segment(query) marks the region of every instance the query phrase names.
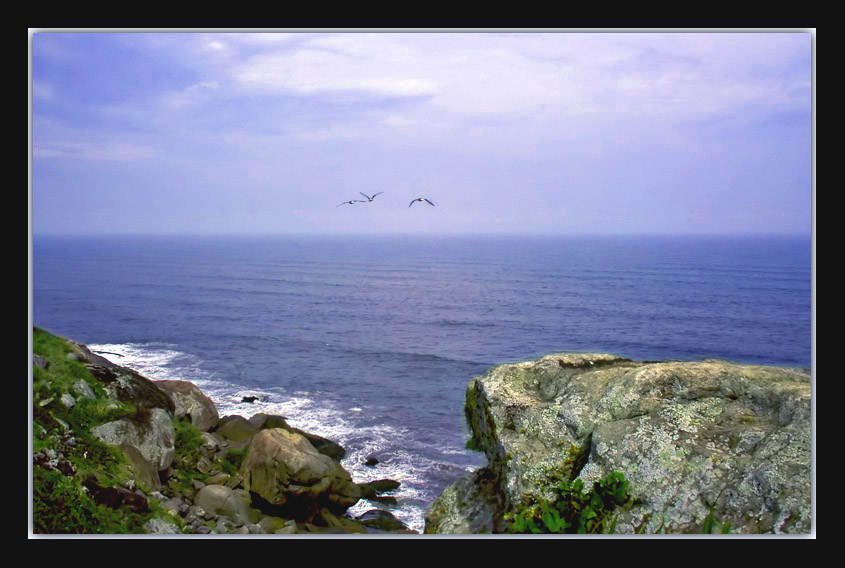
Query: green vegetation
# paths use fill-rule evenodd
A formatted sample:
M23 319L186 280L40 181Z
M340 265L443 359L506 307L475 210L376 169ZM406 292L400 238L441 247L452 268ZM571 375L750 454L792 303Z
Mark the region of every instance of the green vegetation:
M39 534L109 534L144 533L143 525L154 516L162 516L162 512L155 507L144 513L131 512L125 508L115 509L95 503L90 496L77 476L67 476L58 471L50 471L37 467L33 467L33 532Z
M551 500L540 499L521 510L507 517L511 522L508 529L508 533L525 533L592 534L613 532L615 525L613 510L631 500L628 491L629 483L621 472L613 472L603 479L596 482L591 490L585 493L581 479L559 481L552 489L555 497Z
M222 472L228 475L233 475L239 471L247 451L247 449L245 448L240 450L232 449L227 451L220 463L221 469Z
M71 356L75 349L66 341L38 328L33 328L33 353L45 362L33 365L32 389L32 532L39 534L110 534L145 533L144 526L152 517L163 517L178 525L178 520L162 509L154 499L149 499L141 506L132 506L119 500L110 506L95 498L96 492L105 489L113 490L136 484L136 476L128 459L119 449L101 442L91 431L94 426L122 418L139 419L146 410L130 403L109 399L104 388L83 363ZM202 435L187 421L173 421L176 434L172 481L174 487L164 486L159 489L166 495L191 487L194 480L203 480L208 476L197 470L197 463L201 458ZM222 462L212 464L219 469L223 468ZM148 493L152 488L138 487ZM72 404L65 404L71 396Z
M33 454L40 454L50 465L34 464L32 474L33 532L57 534L126 533L142 532L143 525L155 512L130 513L95 504L84 482L92 481L99 486L112 487L129 477L129 464L120 451L101 442L91 434L91 427L132 413L135 408L106 398L105 391L82 363L67 356L74 350L63 340L37 328L33 332L33 352L48 362L47 368L33 364L33 404L32 408ZM94 398L82 398L73 390L82 381L94 393ZM62 396L76 396L70 408L61 402Z
M206 483L208 475L196 469L196 464L203 458L199 450L203 444L203 439L199 431L186 421L174 421L174 427L176 435L174 459L171 467L173 471L172 477L178 489L182 491L190 491L194 481Z
M74 350L63 340L37 328L33 331L33 349L35 354L49 361L48 369L33 364L33 453L48 450L61 453L79 475L92 474L102 482L115 483L127 474L128 463L122 453L98 440L90 431L93 426L133 414L137 410L130 405L106 398L105 391L82 363L66 356ZM94 399L76 396L73 406L69 408L60 402L62 395L74 395L73 386L81 382L85 382L94 394Z
M712 507L704 521L702 529L702 534L731 534L731 522L720 523L716 518Z

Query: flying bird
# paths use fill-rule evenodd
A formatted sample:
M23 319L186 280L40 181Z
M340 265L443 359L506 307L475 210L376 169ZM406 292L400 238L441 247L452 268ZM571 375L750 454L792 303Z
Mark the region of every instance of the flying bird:
M339 207L345 204L365 203L365 201L361 200L352 200L341 203L336 207Z
M379 192L374 194L371 196L368 195L362 192L358 192L362 195L367 198L368 202L372 202L376 196L382 193L384 192Z
M434 203L429 200L430 199L420 197L415 199L410 202L409 207L410 207L416 202L422 202L424 201L428 203L432 206L434 206Z

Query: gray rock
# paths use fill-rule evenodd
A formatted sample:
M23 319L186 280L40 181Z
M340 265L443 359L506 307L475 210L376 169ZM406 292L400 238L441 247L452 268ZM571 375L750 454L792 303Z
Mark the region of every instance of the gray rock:
M368 529L373 529L377 531L388 532L405 532L409 530L408 526L401 521L388 511L377 509L372 509L355 518Z
M221 534L234 533L239 526L230 519L226 517L219 517L216 522L214 532Z
M159 473L157 469L158 464L154 465L144 456L138 448L132 445L122 443L116 445L126 457L135 476L135 481L144 488L149 491L157 491L161 486Z
M496 518L502 517L500 491L493 474L486 468L482 468L477 471L463 476L446 488L425 513L425 532L445 534L487 534L496 532Z
M85 380L81 380L73 384L72 390L81 398L92 399L96 396L93 390L89 384Z
M188 381L174 380L158 380L155 385L169 395L175 405L174 416L178 419L187 418L193 426L202 432L206 432L216 427L219 421L218 411L210 398L201 391L195 384Z
M149 520L144 526L146 531L151 534L163 535L170 534L181 534L179 528L173 523L165 519L158 517L156 517Z
M175 430L170 415L163 408L154 408L134 414L131 418L125 418L103 424L92 428L92 433L104 443L117 446L124 444L135 447L146 460L158 471L164 470L172 463L175 451Z
M283 530L289 528L290 525L293 525L293 531L289 532L296 532L296 525L295 521L272 516L264 516L258 521L257 525L267 534L272 534L279 530Z
M250 507L251 500L248 493L242 490L234 490L222 485L206 485L199 490L196 496L195 503L196 507L223 517L231 519L235 524L240 525L252 524L258 521L259 514Z
M210 457L216 454L221 448L221 440L214 434L207 432L200 432L203 439L203 444L200 448L200 452L206 457Z
M807 370L732 364L720 361L639 363L602 354L559 354L531 362L499 366L472 380L467 390L466 413L473 434L469 445L487 454L489 475L500 502L490 509L490 491L462 480L435 503L425 532L445 532L486 528L504 530L503 516L536 497L549 497L549 484L556 478L581 478L586 486L614 471L623 472L637 501L618 515L616 533L657 532L700 533L709 515L738 533L807 533L811 531L811 379Z
M245 444L249 442L261 429L255 426L242 416L236 415L230 415L224 417L220 420L215 433L228 441Z

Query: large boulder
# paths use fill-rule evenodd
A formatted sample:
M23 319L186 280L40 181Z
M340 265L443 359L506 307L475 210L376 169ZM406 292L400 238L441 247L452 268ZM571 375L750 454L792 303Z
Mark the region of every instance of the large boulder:
M209 397L205 394L192 382L180 380L158 380L155 384L160 389L169 395L174 404L174 412L177 419L187 418L195 428L203 432L209 431L215 428L219 421L219 415L216 407Z
M502 531L506 529L505 515L538 498L549 498L552 480L581 478L586 488L612 472L622 472L629 482L634 501L618 513L615 529L617 533L664 532L698 533L715 522L739 533L807 533L811 531L811 378L808 370L735 364L719 361L642 363L602 354L558 354L536 361L496 367L469 382L465 411L473 434L469 446L484 452L489 460L484 475L475 474L486 486L465 478L446 491L427 516L426 532Z
M127 459L135 477L134 480L137 484L149 491L157 491L160 487L160 478L158 469L158 465L153 465L140 451L137 447L126 444L119 444L117 447L121 450Z
M247 491L234 489L221 485L206 485L199 490L195 499L195 505L211 513L227 517L240 526L257 522L261 516L258 512L250 507L251 499Z
M314 506L327 506L332 512L342 513L360 499L360 488L353 482L349 473L335 460L318 452L303 435L280 428L272 428L260 431L253 437L241 468L244 488L258 496L260 500L274 507L286 507L295 515L299 511L311 510Z
M221 419L215 431L216 434L228 441L243 445L248 444L254 435L258 433L260 429L252 424L245 418L239 415L227 415Z
M310 443L322 454L326 455L339 462L345 455L346 451L341 445L334 441L290 426L282 416L259 413L249 418L248 422L256 427L260 429L275 428L282 428L291 432L297 433L307 438Z
M172 463L175 451L175 431L170 414L160 407L140 411L128 417L106 423L92 428L92 433L99 439L107 444L117 446L126 445L134 447L156 471L163 471Z

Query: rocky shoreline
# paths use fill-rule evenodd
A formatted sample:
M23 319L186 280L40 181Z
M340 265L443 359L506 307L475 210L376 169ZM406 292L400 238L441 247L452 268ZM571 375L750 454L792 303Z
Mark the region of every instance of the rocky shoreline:
M177 380L150 380L132 370L113 363L76 342L62 338L66 361L56 361L35 353L33 362L40 378L34 378L33 415L37 450L33 454L33 469L54 488L66 482L78 481L80 493L93 504L144 518L143 532L156 534L416 534L388 511L399 482L387 479L357 484L340 463L346 450L332 441L289 426L283 416L259 414L248 419L236 415L220 417L214 403L193 383ZM119 452L124 463L118 474L107 474L104 467L86 462L88 455L98 451L99 442ZM46 384L50 369L69 363L77 376L64 393ZM97 408L100 415L119 414L118 418L80 428L83 406ZM361 499L386 504L353 518L345 513ZM69 508L62 503L34 503L36 511ZM71 526L65 532L101 531L103 527ZM35 533L42 524L43 519L34 518Z
M618 534L712 533L757 534L808 534L813 532L812 382L810 370L735 364L722 361L682 362L638 362L610 355L562 353L523 363L496 366L468 383L464 412L472 434L467 446L486 455L487 465L451 484L425 513L425 534L491 534L513 532L513 518L548 502L559 488L577 482L587 489L607 476L623 475L628 492L613 513L612 530ZM282 415L220 416L213 402L193 383L177 380L151 380L93 353L86 346L34 328L33 367L33 532L38 534L126 532L156 534L416 534L389 512L399 483L389 479L357 484L340 464L346 450L335 442L290 426ZM348 511L362 499L381 505L353 518Z

